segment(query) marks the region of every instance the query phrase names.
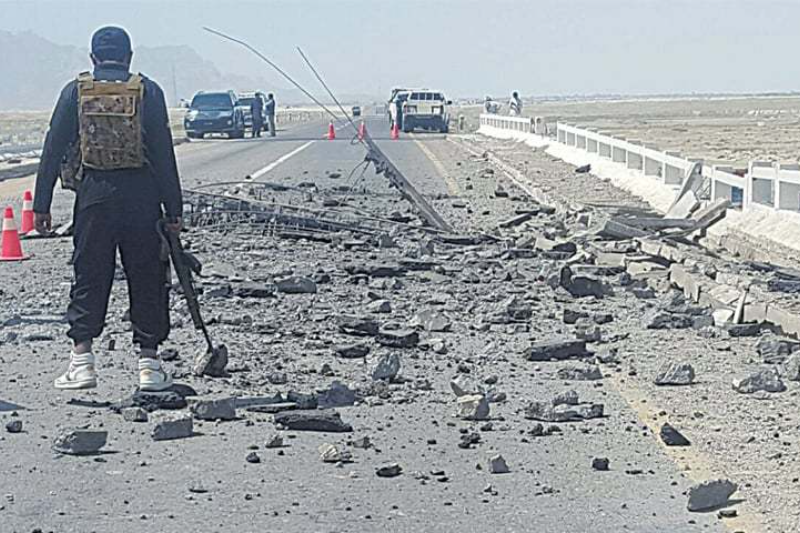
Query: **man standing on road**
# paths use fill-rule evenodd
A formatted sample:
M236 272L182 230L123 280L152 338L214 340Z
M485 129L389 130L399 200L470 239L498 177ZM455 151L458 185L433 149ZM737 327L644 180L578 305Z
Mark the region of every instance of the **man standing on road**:
M511 116L522 116L523 103L518 94L515 90L512 94L512 97L509 103L509 112Z
M161 241L156 227L164 209L168 229L177 233L181 229L182 197L163 91L154 81L129 71L132 55L130 38L123 28L103 27L93 35L91 45L92 72L82 73L62 90L51 119L37 176L34 208L36 229L41 233L50 232L52 225L50 210L55 183L60 173L65 184L69 173L62 169L62 161L74 153L80 159L74 216L74 275L67 314L70 327L68 333L74 344L67 371L54 381L58 389L82 389L95 387L97 383L92 343L102 332L116 266L116 252L118 248L128 284L133 340L139 347L139 388L148 391L164 390L171 385L171 377L162 368L157 352L159 344L167 338L169 331L167 268L160 255Z
M255 95L251 103L252 129L252 137L260 137L263 126L263 108L264 104L260 93Z
M270 134L273 138L276 134L275 125L275 102L273 93L269 93L265 105L265 112L269 125Z

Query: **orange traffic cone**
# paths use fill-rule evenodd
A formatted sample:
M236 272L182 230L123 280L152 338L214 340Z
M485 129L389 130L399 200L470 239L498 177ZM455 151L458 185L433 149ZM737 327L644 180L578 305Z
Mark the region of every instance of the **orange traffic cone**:
M328 140L335 140L336 136L335 129L333 122L331 121L329 124L328 132L327 137Z
M358 138L359 140L363 140L366 134L366 126L364 121L362 121L359 126L358 131Z
M392 128L391 133L391 140L395 140L399 139L399 129L397 124L395 123Z
M2 243L0 247L0 261L19 261L29 258L23 255L19 236L14 218L13 210L10 206L5 209L2 227Z
M20 234L25 235L33 231L34 227L33 196L30 190L24 192L22 212L21 215L21 223Z

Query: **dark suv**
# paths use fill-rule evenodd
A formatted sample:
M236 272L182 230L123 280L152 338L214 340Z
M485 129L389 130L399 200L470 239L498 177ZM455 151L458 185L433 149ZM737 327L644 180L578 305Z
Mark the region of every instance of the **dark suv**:
M184 127L188 138L200 138L209 133L222 133L227 134L229 138L243 138L245 133L245 122L243 113L241 108L237 107L237 97L233 91L225 92L199 92L193 98L188 111L184 119Z

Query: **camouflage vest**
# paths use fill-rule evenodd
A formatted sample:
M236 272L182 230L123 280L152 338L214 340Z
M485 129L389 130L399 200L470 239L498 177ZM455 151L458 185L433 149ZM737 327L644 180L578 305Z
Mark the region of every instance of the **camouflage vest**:
M102 170L110 170L142 168L145 164L141 118L144 87L141 75L133 73L127 82L95 80L91 73L85 72L78 75L78 109L81 164L86 168Z

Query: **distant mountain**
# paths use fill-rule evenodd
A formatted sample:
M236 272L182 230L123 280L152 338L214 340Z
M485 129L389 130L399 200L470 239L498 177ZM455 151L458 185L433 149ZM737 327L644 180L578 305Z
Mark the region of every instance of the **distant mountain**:
M0 30L0 50L11 51L0 55L0 111L15 110L40 110L49 109L53 106L62 87L78 73L91 68L88 49L69 45L59 45L30 32L13 33ZM263 77L250 77L223 73L211 62L204 59L189 46L166 46L154 47L136 46L132 70L143 72L161 85L170 105L175 105L176 99L190 98L198 90L222 90L231 89L239 91L264 90L274 91L279 103L304 103L309 101L296 90L278 88Z

